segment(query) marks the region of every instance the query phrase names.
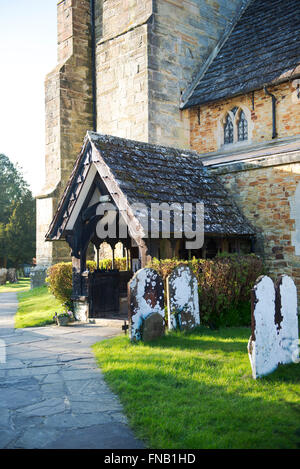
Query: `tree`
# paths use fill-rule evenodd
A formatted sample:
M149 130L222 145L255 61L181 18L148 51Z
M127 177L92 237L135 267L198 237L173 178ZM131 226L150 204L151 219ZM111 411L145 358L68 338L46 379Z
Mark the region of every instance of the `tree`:
M21 173L19 168L14 166L7 156L3 154L0 154L0 223L7 223L11 214L11 207L13 202L21 200L24 195L29 191L30 192L27 182L24 179Z
M13 203L13 210L8 223L6 226L5 231L6 246L8 258L16 268L25 262L30 263L35 254L35 205L35 201L30 192L27 192L21 200Z
M0 265L5 267L9 264L18 267L25 262L31 262L35 252L35 201L29 188L21 173L20 169L12 164L7 156L0 154Z

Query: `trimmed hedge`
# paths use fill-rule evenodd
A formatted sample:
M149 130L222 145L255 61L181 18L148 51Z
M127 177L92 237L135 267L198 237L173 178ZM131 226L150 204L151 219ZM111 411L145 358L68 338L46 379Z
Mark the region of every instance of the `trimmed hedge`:
M51 266L48 270L48 276L46 280L50 291L56 298L64 304L65 302L67 308L71 308L70 307L72 292L72 263L70 262L66 263L62 262ZM116 268L120 270L126 270L126 258L115 258L115 264ZM99 269L111 269L112 263L112 259L104 259L99 262ZM87 269L92 273L96 268L96 261L87 261Z
M201 323L216 329L221 326L249 326L251 323L251 291L257 278L261 275L265 273L263 263L261 259L253 254L249 255L244 255L232 254L234 255L218 256L212 260L198 259L194 259L190 261L182 261L175 259L160 260L154 259L146 266L156 269L164 280L178 264L185 264L189 265L196 276L198 281Z
M254 255L242 255L235 254L226 256L218 256L212 260L196 259L189 261L184 261L176 259L159 260L154 258L147 266L156 269L164 280L178 264L183 264L189 265L197 278L199 291L201 323L215 328L222 326L249 326L251 322L250 292L257 278L265 273L262 260ZM72 290L72 263L60 263L49 267L47 281L50 292L70 309ZM118 270L126 270L126 258L117 258L115 262ZM111 269L111 259L105 259L100 262L100 268ZM87 261L87 269L91 271L95 270L97 264L93 261Z

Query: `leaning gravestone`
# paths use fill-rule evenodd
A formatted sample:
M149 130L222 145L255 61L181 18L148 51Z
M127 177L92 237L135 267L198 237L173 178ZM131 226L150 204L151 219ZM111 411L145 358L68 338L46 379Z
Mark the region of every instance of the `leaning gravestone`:
M260 276L256 282L252 291L252 333L248 345L248 352L252 370L252 374L254 379L268 374L274 371L278 365L278 358L279 354L277 334L275 319L275 289L273 281L267 276Z
M164 289L163 282L160 276L154 269L145 268L136 272L132 279L128 284L129 308L130 337L132 341L147 340L152 340L164 334Z
M286 364L291 363L298 358L298 343L299 339L298 328L297 301L297 290L294 282L292 278L286 275L282 275L278 280L276 286L275 322L276 324L278 339L279 355L278 359L279 363Z
M0 285L5 285L7 280L7 269L3 268L1 268L0 271Z
M167 278L167 296L169 329L177 329L186 330L194 328L200 324L198 285L196 277L188 266L184 265L178 265Z

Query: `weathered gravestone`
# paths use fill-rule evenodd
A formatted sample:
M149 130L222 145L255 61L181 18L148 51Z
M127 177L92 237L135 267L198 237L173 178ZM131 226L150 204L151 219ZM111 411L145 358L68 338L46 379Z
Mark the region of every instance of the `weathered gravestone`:
M46 281L48 266L40 265L37 266L33 268L32 268L30 272L31 286L30 288L32 289L46 285Z
M165 333L165 322L163 317L158 313L153 313L145 318L143 322L142 339L145 343L146 342L153 340L159 337L162 337Z
M7 272L7 281L10 283L16 283L18 282L17 273L16 269L14 268L9 268Z
M248 345L248 352L252 370L252 374L254 379L272 372L276 369L278 362L277 332L274 318L275 312L275 288L272 280L267 276L260 276L257 280L252 291L252 333Z
M286 364L293 362L298 358L298 343L299 339L298 328L297 301L297 290L294 282L292 278L286 275L282 275L278 280L276 286L275 317L275 321L277 330L279 351L279 363Z
M0 271L0 285L5 285L5 284L7 280L7 269L3 268L1 268Z
M198 285L196 277L188 266L184 265L178 265L167 278L167 294L168 316L169 329L177 329L186 330L194 328L200 324Z
M274 371L279 364L286 364L295 361L298 357L298 329L297 306L297 293L295 285L292 279L285 275L279 278L275 289L273 281L267 276L260 277L257 281L252 291L252 333L248 345L248 351L254 379L268 374Z
M154 269L145 268L136 272L134 276L128 284L128 299L129 309L130 337L132 341L147 340L152 340L164 334L164 289L163 282L160 276Z

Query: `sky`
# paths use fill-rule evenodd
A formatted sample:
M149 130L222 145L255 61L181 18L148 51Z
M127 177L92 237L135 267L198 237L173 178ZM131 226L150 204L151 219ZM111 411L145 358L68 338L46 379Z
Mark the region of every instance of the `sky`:
M45 177L44 164L45 136L44 80L46 75L56 66L57 48L57 25L56 16L57 0L0 0L0 153L4 153L14 164L18 163L22 170L25 179L29 184L35 196L43 187Z

